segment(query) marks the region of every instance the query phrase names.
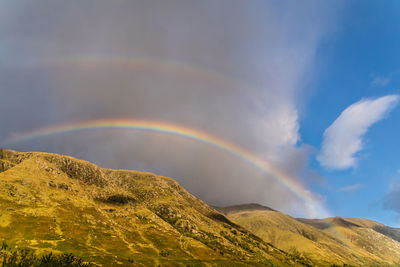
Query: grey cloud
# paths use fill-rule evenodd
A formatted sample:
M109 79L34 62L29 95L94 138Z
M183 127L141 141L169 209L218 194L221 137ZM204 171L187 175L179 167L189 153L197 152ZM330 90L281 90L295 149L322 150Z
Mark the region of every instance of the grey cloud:
M0 138L56 123L115 117L139 118L176 123L208 132L237 144L272 162L294 177L300 177L307 165L308 149L299 145L298 96L311 75L315 54L319 44L330 33L339 5L313 1L293 5L288 2L240 1L99 1L9 1L5 7L10 12L0 18L1 54L0 72L1 114L9 114L0 121ZM43 150L79 156L108 167L143 169L174 177L192 192L210 203L222 205L240 202L257 202L285 211L304 210L296 196L269 176L215 149L183 140L162 135L114 131L104 131L100 133L86 132L49 137L13 145L11 148L23 150ZM152 59L160 65L143 68L114 64L106 59L95 64L79 64L76 58L83 55L99 55L106 58L123 57ZM179 67L169 67L172 62L185 62ZM201 68L213 74L208 76L200 73ZM195 71L186 70L191 66Z
M400 181L398 180L393 183L392 184L390 188L388 193L386 195L383 202L383 207L389 210L396 211L394 212L400 213Z

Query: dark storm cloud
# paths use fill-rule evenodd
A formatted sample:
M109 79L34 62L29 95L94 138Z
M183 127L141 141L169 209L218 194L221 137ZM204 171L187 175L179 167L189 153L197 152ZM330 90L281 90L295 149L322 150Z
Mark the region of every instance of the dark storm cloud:
M0 20L1 114L7 114L0 122L0 138L51 124L108 117L124 117L166 121L200 129L240 145L279 166L285 172L295 177L301 176L307 163L308 148L298 146L299 138L298 111L304 86L309 78L318 46L330 30L337 8L317 1L291 5L281 2L251 1L51 1L11 1L3 5L8 11ZM270 176L223 152L189 141L157 134L147 134L122 131L105 131L101 133L88 132L50 137L14 145L10 148L25 150L43 150L83 157L107 167L145 169L174 177L193 193L213 204L224 205L239 202L257 202L294 213L304 208L296 196ZM109 59L117 56L121 58L151 59L150 67L143 68L126 64L112 64ZM83 54L104 58L95 64L79 64ZM173 67L171 62L182 62ZM207 76L202 69L214 75Z

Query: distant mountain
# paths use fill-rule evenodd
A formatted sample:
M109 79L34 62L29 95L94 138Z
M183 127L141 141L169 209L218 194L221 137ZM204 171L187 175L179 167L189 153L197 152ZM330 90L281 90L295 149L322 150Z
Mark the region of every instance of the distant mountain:
M190 194L172 179L145 172L104 169L88 162L61 155L35 152L21 153L9 150L0 150L0 242L5 241L12 248L31 248L39 253L70 253L86 261L107 266L120 264L124 266L205 266L209 265L222 266L303 266L310 262L305 259L296 258L266 242L245 229L232 222L222 214Z
M277 211L258 205L250 204L222 208L218 209L225 214L229 219L252 232L263 239L264 241L269 242L278 248L286 251L294 256L303 257L309 259L318 266L329 266L333 264L347 264L357 266L400 266L400 229L388 227L380 223L365 219L343 218L338 217L323 219L296 219Z
M259 204L253 203L249 203L251 204L243 204L230 206L224 207L220 207L214 206L214 208L222 213L226 214L235 213L243 211L254 211L261 210L276 211L273 209Z

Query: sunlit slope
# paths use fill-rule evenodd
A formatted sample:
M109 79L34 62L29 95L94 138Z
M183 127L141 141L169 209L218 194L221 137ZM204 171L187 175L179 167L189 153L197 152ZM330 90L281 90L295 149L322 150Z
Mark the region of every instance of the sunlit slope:
M44 153L19 153L8 150L0 150L0 241L5 240L12 246L29 247L43 251L68 252L92 262L108 265L117 264L140 266L167 265L199 266L208 265L263 266L271 264L275 266L287 266L300 265L301 260L292 257L260 239L241 227L234 224L221 214L190 194L172 179L142 172L119 170L102 169L93 164L70 157Z
M335 217L331 218L317 220L299 219L300 221L308 224L330 235L339 237L346 242L347 246L352 249L359 258L363 258L376 264L392 264L396 266L400 266L400 244L399 239L400 233L400 229L396 228L392 228L371 220L366 219L346 218Z
M323 220L316 220L296 219L284 214L262 206L253 204L228 207L220 210L226 214L229 219L251 231L258 236L277 247L299 257L306 257L312 259L315 264L321 266L329 266L332 264L349 264L359 266L397 265L400 261L400 243L394 240L390 235L396 236L396 231L390 227L386 236L378 232L364 220L360 219L352 219L330 218ZM366 222L363 224L358 224L358 220ZM384 226L374 222L374 228L378 225Z

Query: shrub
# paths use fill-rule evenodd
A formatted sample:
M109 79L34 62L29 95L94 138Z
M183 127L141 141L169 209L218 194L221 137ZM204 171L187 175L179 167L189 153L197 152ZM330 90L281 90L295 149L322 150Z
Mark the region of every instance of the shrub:
M40 257L35 254L34 250L30 249L24 248L11 249L4 241L0 249L0 262L1 266L6 267L26 267L30 266L39 267L84 267L95 266L90 263L85 263L83 260L76 257L71 254L54 254L51 252L47 254Z
M168 257L170 254L170 252L166 250L161 250L159 254L160 254L160 256L164 257Z

